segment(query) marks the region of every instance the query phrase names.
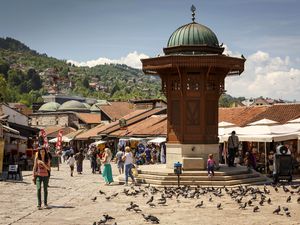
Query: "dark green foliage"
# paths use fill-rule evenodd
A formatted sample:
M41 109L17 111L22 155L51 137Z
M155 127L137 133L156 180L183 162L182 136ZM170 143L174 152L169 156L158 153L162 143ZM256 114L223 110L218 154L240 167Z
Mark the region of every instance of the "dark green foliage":
M18 41L11 38L0 38L0 75L0 88L6 86L5 93L3 90L1 97L8 102L16 102L21 101L29 106L34 102L42 101L41 96L48 94L46 87L57 85L58 90L64 94L95 98L99 99L118 100L159 98L166 100L165 96L161 92L161 82L159 77L146 75L139 69L132 68L126 65L112 64L98 65L92 68L86 67L77 67L63 60L59 60L52 57L49 57L45 54L40 54ZM220 99L219 105L223 107L230 107L233 102L241 99L235 99L228 95L222 95ZM91 83L98 84L95 86L90 86Z
M37 54L37 52L33 50L32 50L27 46L19 41L9 37L5 37L7 38L0 38L0 49L2 49L14 51L25 52L29 52L35 54Z

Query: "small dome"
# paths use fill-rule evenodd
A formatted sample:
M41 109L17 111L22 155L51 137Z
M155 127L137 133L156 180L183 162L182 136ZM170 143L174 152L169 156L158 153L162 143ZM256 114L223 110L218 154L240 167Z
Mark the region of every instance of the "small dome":
M170 37L168 41L167 47L184 46L205 46L218 47L219 43L217 37L213 31L209 28L201 24L195 23L197 22L194 22L187 24L180 27L175 31L173 33Z
M59 103L55 102L50 102L43 104L39 109L38 111L57 111L61 105Z
M89 111L89 110L85 104L75 100L71 100L69 101L68 101L62 104L59 108L60 111Z

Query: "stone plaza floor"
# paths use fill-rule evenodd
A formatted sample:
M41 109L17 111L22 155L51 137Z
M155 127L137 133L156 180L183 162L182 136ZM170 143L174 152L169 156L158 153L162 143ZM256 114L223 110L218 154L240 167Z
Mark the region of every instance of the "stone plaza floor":
M295 182L293 188L289 185L286 185L290 192L284 192L282 186L278 188L277 193L272 186L266 186L270 192L266 196L272 200L270 204L265 202L263 206L258 205L259 200L252 199L253 204L244 210L239 208L239 204L234 200L223 190L224 196L218 197L211 193L201 195L199 199L193 198L175 197L167 200L166 204L157 204L160 197L161 199L161 193L154 195L154 202L156 206L153 208L146 204L151 195L151 192L148 196L140 194L129 196L125 195L123 191L125 189L129 190L129 193L134 193L134 190L145 190L145 186L125 187L116 182L109 186L105 186L101 175L91 173L89 161L84 160L84 171L82 175L75 173L74 177L70 177L68 165L62 164L58 172L56 168L52 168L50 182L48 202L50 209L37 210L36 186L31 181L32 177L30 172L23 172L24 178L22 182L6 181L0 182L0 224L10 224L19 225L38 224L49 225L54 224L59 225L64 224L73 225L90 224L101 219L103 214L108 214L116 219L104 224L122 224L127 225L152 224L144 220L142 213L146 215L152 214L160 219L160 224L179 224L183 225L196 224L226 224L230 225L235 224L276 224L280 225L295 224L300 224L300 203L296 202L300 195L295 191L300 190L299 181ZM127 211L131 201L139 205L142 212ZM117 171L116 164L112 164L114 177L117 181ZM272 212L280 205L282 209L278 215ZM242 202L246 202L254 197L253 196L244 196ZM291 217L286 216L283 207L287 207ZM117 197L112 197L108 201L105 197L118 193ZM199 208L194 207L203 200L203 206ZM259 206L259 211L253 212L254 206ZM217 209L218 203L222 204L221 210ZM291 196L291 202L286 202L288 196ZM100 195L99 190L103 191L107 195ZM257 187L263 190L264 186L252 186ZM97 197L96 201L91 200L95 197Z

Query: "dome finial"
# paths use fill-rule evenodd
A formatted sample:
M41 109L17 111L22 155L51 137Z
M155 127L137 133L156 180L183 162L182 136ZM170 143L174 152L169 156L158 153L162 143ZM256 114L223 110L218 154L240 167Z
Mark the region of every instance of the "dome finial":
M195 18L195 14L196 8L193 4L191 7L192 15L192 20L194 23Z

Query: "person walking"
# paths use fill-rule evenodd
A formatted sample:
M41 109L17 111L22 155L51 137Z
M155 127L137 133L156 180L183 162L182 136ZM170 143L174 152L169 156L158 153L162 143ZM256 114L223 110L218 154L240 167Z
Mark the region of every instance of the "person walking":
M85 157L83 153L83 149L80 149L80 153L79 151L75 156L76 164L77 173L79 174L82 174L83 168L83 161Z
M124 154L124 153L119 147L118 153L117 151L115 158L116 156L116 161L118 169L120 174L124 173L124 162L122 158L123 158Z
M33 169L33 181L36 185L37 188L38 206L37 206L39 210L43 208L41 208L42 203L41 198L41 186L43 182L44 196L44 208L48 208L47 197L48 199L48 192L49 172L51 171L49 155L47 153L46 149L43 147L39 148L38 149L37 156L35 157Z
M132 181L134 184L136 183L132 173L132 169L134 165L133 164L133 155L129 146L126 146L125 149L125 156L124 154L123 158L125 169L125 184L123 185L128 186L128 177L130 176L132 180Z
M108 185L113 182L112 171L111 165L110 163L112 158L112 154L110 149L109 148L105 148L104 150L104 154L102 159L101 161L103 165L104 163L104 167L102 175L106 184L107 185Z
M70 170L70 174L72 178L73 176L73 175L75 163L76 160L75 159L73 153L71 153L69 159L67 161L68 166L69 164Z
M231 132L231 136L229 136L228 141L228 166L231 167L235 167L234 163L234 159L237 151L238 150L239 140L237 135L236 137L236 133L237 132L233 131Z
M90 157L92 172L94 174L96 173L97 163L97 151L96 147L94 147L91 152Z

